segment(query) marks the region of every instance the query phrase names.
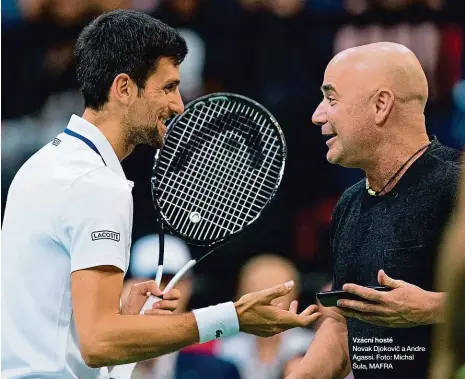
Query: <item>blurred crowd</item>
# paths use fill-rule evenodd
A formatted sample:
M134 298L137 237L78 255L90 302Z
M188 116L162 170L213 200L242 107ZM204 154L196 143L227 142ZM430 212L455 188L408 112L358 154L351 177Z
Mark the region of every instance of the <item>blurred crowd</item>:
M302 305L313 303L315 292L331 279L331 259L328 236L331 212L340 194L362 176L361 172L329 165L325 158L326 147L319 128L311 124L311 115L321 99L320 87L325 67L334 54L349 47L382 40L403 43L417 55L428 77L430 96L426 111L427 130L446 145L459 148L465 146L465 37L463 0L72 0L2 0L2 213L9 185L20 165L32 154L63 130L71 114L82 114L83 104L75 79L73 46L78 33L87 22L100 13L119 8L132 8L148 13L178 29L186 39L190 52L181 67L181 92L185 103L203 94L222 91L239 93L260 102L271 111L282 126L288 144L289 158L284 182L273 207L252 232L221 248L196 267L195 276L187 276L181 284L186 301L185 309L227 300L241 293L272 284L271 279L295 277L299 284ZM195 365L191 355L199 354L207 360L200 366L224 366L225 378L257 378L279 378L297 356L304 352L298 347L311 341L311 331L298 331L265 341L243 335L217 346L187 349L154 362L138 365L139 378L169 378L176 364ZM135 182L134 201L133 257L127 279L134 280L154 275L146 261L137 269L138 255L149 254L157 245L154 234L158 231L149 185L154 153L151 148L142 146L122 164L127 177ZM181 262L197 249L183 246L181 241L172 242L177 246L167 249L166 259L181 253ZM297 346L292 356L283 356L280 347L284 343ZM277 271L268 275L260 270L264 264ZM180 264L174 262L172 275ZM275 253L259 257L260 252Z

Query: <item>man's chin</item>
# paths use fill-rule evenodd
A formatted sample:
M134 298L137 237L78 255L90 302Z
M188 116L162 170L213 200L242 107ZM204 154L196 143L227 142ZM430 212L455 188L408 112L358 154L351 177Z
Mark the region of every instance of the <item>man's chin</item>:
M349 168L353 168L356 166L354 166L341 154L334 151L329 150L326 157L328 162L335 165L339 165L343 167Z
M360 165L353 161L350 161L341 156L331 155L328 152L327 157L327 161L332 164L337 165L339 165L345 168L361 168Z
M152 140L147 144L150 146L154 148L159 149L162 147L163 147L164 143L162 140L156 139L157 140Z
M326 158L329 163L334 164L340 164L339 162L338 155L333 151L329 150L327 153Z
M157 127L147 131L146 136L146 144L153 148L160 149L164 144L164 138Z

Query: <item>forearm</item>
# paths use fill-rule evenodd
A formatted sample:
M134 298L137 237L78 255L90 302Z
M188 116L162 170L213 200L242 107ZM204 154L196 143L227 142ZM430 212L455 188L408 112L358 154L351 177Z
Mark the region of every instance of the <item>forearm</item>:
M290 375L287 379L321 379L344 378L351 371L348 347L348 343L347 328L345 324L331 318L326 318L319 328L305 356L302 360L297 370Z
M92 336L85 337L85 345L81 345L84 360L90 367L99 367L139 361L148 359L172 352L193 344L199 341L198 329L194 315L190 313L180 315L160 316L139 316L113 315L104 317L96 324Z

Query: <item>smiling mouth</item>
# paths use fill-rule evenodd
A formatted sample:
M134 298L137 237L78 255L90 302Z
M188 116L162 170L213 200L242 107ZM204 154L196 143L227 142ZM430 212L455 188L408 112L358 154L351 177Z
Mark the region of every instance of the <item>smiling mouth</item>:
M337 134L333 133L335 134L323 134L323 137L328 141L333 138L337 136Z

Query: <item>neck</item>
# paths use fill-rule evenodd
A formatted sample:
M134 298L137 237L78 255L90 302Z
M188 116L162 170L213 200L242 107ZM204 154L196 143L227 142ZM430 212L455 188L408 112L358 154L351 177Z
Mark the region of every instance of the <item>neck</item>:
M378 157L372 160L368 166L363 169L371 189L377 192L382 190L381 195L388 193L398 182L411 165L424 153L429 142L428 135L425 133L420 136L415 136L415 138L395 140L378 149L377 153ZM391 178L394 179L384 188ZM404 164L405 166L396 174L396 173ZM419 151L423 146L425 149ZM413 158L406 164L405 164L411 158Z
M110 118L108 110L96 111L86 108L82 116L82 118L96 126L104 135L108 140L120 162L134 151L135 146L129 145L126 141L125 129L124 128L120 121Z

